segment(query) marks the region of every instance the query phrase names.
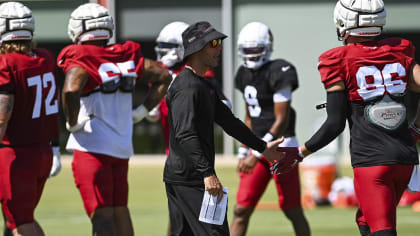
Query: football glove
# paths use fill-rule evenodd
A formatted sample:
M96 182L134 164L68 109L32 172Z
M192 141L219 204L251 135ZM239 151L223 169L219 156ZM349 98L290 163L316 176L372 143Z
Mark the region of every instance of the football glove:
M277 147L277 151L280 152L285 153L285 156L281 159L274 163L270 168L271 174L283 174L291 171L298 163L302 161L304 157L299 148L297 147Z
M143 105L143 104L139 106L132 111L132 116L133 122L134 124L139 122L145 118L149 113L148 109Z
M54 146L52 147L53 153L53 161L49 177L52 177L58 175L61 170L61 159L60 150L59 146Z
M416 126L414 123L412 123L409 128L409 130L414 139L415 143L417 144L417 143L420 139L420 131Z
M75 125L71 126L70 125L67 121L66 123L66 128L69 132L74 133L72 132L76 132L83 129L85 124L92 118L93 118L93 115L91 115L83 118L79 121L77 121L77 123Z

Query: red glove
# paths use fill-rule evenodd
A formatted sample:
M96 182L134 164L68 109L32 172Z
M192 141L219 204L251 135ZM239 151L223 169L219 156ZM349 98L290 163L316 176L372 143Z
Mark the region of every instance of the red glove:
M298 147L277 147L277 151L285 153L285 156L281 159L274 163L270 168L271 173L274 174L283 174L291 171L298 163L302 161L304 157L302 153L300 151Z
M409 128L409 130L414 139L415 143L417 144L417 143L420 139L420 131L416 126L414 123L412 123Z

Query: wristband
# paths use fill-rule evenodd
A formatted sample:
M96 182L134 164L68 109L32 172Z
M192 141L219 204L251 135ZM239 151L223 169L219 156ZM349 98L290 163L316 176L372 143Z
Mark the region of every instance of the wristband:
M238 149L238 153L237 157L238 159L242 159L246 157L248 155L249 149L241 146Z
M269 142L273 140L274 138L273 134L272 134L269 132L268 132L263 136L262 140L263 140L268 143Z
M252 152L252 156L253 155L259 159L261 159L262 155L261 153L255 150L252 150L251 154Z
M298 147L298 153L299 157L301 157L302 161L305 157L302 152L300 147Z

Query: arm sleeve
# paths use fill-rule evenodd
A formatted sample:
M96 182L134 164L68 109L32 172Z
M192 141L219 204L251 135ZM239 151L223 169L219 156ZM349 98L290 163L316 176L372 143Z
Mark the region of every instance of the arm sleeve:
M198 91L193 89L187 89L178 92L173 99L171 106L179 109L172 109L172 113L171 113L175 139L179 142L187 156L196 168L198 172L202 173L203 177L214 175L215 171L211 164L210 165L209 157L207 157L202 149L196 125L198 121L195 115L196 111L199 106L199 99L200 99Z
M347 114L348 110L348 103L347 96L345 90L340 91L327 92L327 119L320 128L305 144L305 145L309 151L314 152L322 148L327 145L332 141L343 131L345 127Z
M216 123L222 127L225 132L239 141L244 144L261 153L266 149L266 142L257 137L241 120L234 116L230 109L219 100L216 100L216 110L215 119Z

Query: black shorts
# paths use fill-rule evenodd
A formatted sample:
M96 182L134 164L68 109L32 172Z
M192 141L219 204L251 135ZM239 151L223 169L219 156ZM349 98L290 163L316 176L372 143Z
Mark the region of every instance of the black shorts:
M216 236L229 236L229 228L226 215L223 225L217 225L205 223L198 220L204 193L204 187L176 185L166 183L166 191L168 199L168 203L170 219L170 226L171 236L203 236L207 235Z

